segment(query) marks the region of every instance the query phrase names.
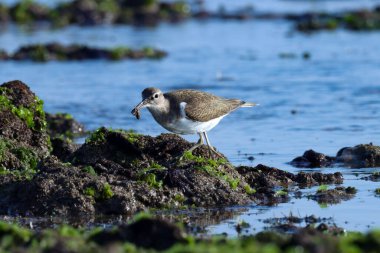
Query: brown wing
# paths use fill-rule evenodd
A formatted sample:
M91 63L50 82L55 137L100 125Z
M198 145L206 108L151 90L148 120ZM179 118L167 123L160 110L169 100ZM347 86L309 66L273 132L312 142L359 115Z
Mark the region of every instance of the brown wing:
M237 99L225 99L205 92L193 90L179 90L165 94L169 99L174 100L174 104L179 105L179 103L184 102L186 103L185 112L187 117L195 121L205 122L215 118L217 118L227 114L241 106L245 102Z

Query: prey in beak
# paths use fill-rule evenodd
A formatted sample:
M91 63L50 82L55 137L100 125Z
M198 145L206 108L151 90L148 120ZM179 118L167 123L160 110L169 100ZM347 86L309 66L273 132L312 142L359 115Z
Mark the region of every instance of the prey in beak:
M140 119L140 110L146 107L154 107L159 105L163 103L164 101L164 97L162 93L159 89L151 87L143 90L142 95L142 102L141 102L130 112L138 119Z
M147 99L145 99L137 105L131 112L137 119L140 119L140 109L144 108L148 103L150 101Z

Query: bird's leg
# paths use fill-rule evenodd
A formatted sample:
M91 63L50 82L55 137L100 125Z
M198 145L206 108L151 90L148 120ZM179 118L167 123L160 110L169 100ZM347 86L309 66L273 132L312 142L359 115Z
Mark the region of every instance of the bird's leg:
M198 134L200 138L196 144L188 150L186 151L192 153L194 150L204 144L204 140L202 135L203 134L199 133Z
M213 153L218 157L215 158L225 158L215 150L211 144L208 137L206 132L203 132L203 134L205 138L205 139L210 151L210 153L211 157Z

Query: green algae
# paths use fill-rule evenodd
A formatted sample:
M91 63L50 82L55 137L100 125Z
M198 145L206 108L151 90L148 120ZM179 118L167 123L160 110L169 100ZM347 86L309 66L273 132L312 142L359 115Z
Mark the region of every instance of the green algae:
M117 47L110 50L110 56L111 60L120 60L126 57L131 51L131 49L127 47Z
M306 253L319 252L377 252L380 247L380 231L376 230L365 233L351 232L340 235L335 235L328 233L322 233L312 229L305 230L295 235L289 234L281 234L269 231L259 233L255 235L233 238L227 238L219 236L213 236L207 239L200 239L193 236L185 236L181 242L178 241L168 248L163 250L159 250L152 248L144 248L115 235L122 233L121 228L115 226L108 234L112 248L112 252L126 252L130 253L145 252L156 253L154 252L177 253L190 252L194 253L209 252L215 252L228 253L232 252L243 253L259 253L302 252ZM80 228L74 228L67 225L63 225L55 229L47 229L36 231L20 227L17 225L0 222L0 252L53 252L59 249L63 252L110 252L110 244L97 241L97 235L101 234L106 229L96 228L87 230ZM151 215L143 213L133 217L132 225L145 219L150 218ZM245 227L249 225L242 222L240 226ZM150 228L142 228L146 231L150 231ZM157 240L162 240L162 238L157 238Z
M27 107L19 106L20 107L15 106L9 98L8 94L12 92L10 89L4 87L0 87L0 110L10 110L12 113L25 122L28 127L36 131L41 131L47 129L47 123L45 119L45 113L43 109L43 101L36 96L34 103L33 103ZM38 121L36 117L40 117L43 121Z
M113 190L112 192L111 186L107 183L106 183L101 187L102 188L98 190L93 186L86 187L83 191L83 193L87 196L94 198L97 201L102 201L107 200L113 197L114 195Z
M90 144L101 144L105 142L106 140L105 131L104 129L106 128L100 128L92 132L88 138L86 138L85 143Z
M95 170L92 166L88 165L90 166L86 166L82 168L82 171L93 176L98 176L97 172Z
M225 159L221 158L215 159L211 159L193 155L190 151L185 151L182 157L183 161L191 162L195 162L197 164L193 167L200 171L204 171L211 176L217 177L227 182L229 185L231 189L236 190L238 187L240 183L240 179L239 178L235 178L231 175L219 167L226 166L228 166L228 162Z
M36 172L37 166L39 159L36 153L32 149L25 147L19 146L12 141L0 137L0 163L3 164L0 168L0 175L8 175L10 174L16 176L17 178L21 178L26 177L24 178L30 179ZM13 168L7 168L3 165L11 158L9 157L14 157L18 159L20 163L17 167Z
M317 192L326 192L329 188L329 186L327 185L320 185L317 190Z
M114 129L110 128L109 129L102 127L92 132L91 133L87 139L86 137L85 143L90 144L96 144L94 145L105 143L106 141L106 134L110 132L121 133L125 138L127 140L132 144L135 144L138 140L139 136L142 136L133 130Z
M274 195L275 197L286 196L288 195L288 191L285 189L281 189L283 190L277 190Z
M153 162L154 163L151 163L149 167L146 168L141 170L138 174L139 181L147 183L150 187L157 188L162 188L163 184L163 181L157 179L157 175L154 173L158 173L156 172L166 170L166 168L157 163Z

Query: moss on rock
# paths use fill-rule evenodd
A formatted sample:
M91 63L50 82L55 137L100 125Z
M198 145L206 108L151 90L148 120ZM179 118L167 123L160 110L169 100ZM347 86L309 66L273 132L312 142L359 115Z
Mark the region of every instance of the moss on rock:
M50 140L46 130L46 125L45 114L43 108L43 101L38 98L25 84L20 81L14 81L5 83L0 86L0 165L3 169L3 172L16 170L35 171L38 161L49 154L50 146Z

